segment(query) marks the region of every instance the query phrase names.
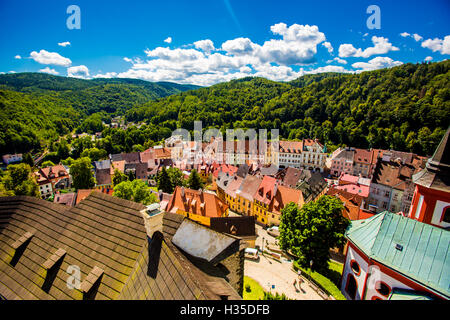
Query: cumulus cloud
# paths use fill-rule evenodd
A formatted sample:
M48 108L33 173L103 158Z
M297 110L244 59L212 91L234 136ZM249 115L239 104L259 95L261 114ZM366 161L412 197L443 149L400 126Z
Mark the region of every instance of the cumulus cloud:
M415 34L412 35L412 36L416 42L420 41L424 38L423 37L415 33Z
M334 49L333 48L330 42L323 42L322 45L327 48L328 52L331 53L332 53Z
M60 73L58 72L54 69L52 69L47 66L48 67L43 68L45 69L40 69L39 72L48 73L48 74L57 75Z
M84 78L89 77L89 69L84 65L79 65L81 66L76 66L70 67L67 69L67 73L69 77Z
M13 58L17 59L21 59L22 57L19 55L17 55Z
M149 48L144 51L146 55L145 59L123 57L123 60L132 64L128 70L119 73L109 72L96 74L93 78L104 77L135 78L151 81L168 81L208 86L217 83L249 76L257 76L278 81L288 81L309 73L332 72L356 72L343 68L347 61L342 57L368 57L372 55L398 50L385 37L372 37L373 46L365 49L359 49L350 44L344 44L339 47L339 57L334 58L326 63L336 62L342 65L331 65L313 68L307 68L317 62L317 46L324 46L330 54L335 50L317 26L277 23L270 27L273 37L261 43L256 43L246 37L239 37L225 41L219 45L208 39L200 40L177 48L161 47ZM353 66L358 72L396 65L401 62L385 57L355 64ZM67 72L73 75L81 77L89 77L89 70L79 66Z
M433 59L433 57L429 56L428 56L423 60L426 61L432 61Z
M408 37L411 36L409 33L405 32L401 33L400 32L400 36L404 37Z
M354 71L348 70L341 66L327 65L328 66L321 67L311 70L305 71L306 74L312 74L328 72L348 73L352 73Z
M356 69L361 69L357 72L376 70L377 69L385 68L388 68L396 66L403 64L401 61L395 61L392 59L388 57L377 57L367 62L357 62L352 64L352 67Z
M450 35L448 35L443 39L436 38L432 39L428 39L422 42L421 46L425 48L427 48L433 51L434 52L438 51L442 54L450 54Z
M194 45L196 49L199 49L207 53L211 53L210 52L215 50L214 44L212 40L207 39L205 40L201 40L194 42Z
M93 76L93 78L113 78L117 76L119 74L115 72L108 72L104 74L98 74Z
M65 42L58 43L59 46L65 47L71 45L71 43L67 41Z
M169 37L165 39L164 42L168 43L169 45L172 41L172 39L173 38Z
M34 51L30 53L30 57L37 62L41 64L52 65L62 66L66 67L70 65L72 63L70 59L66 58L55 52L49 52L45 50L40 50L40 52L38 52Z
M360 57L367 58L373 55L384 54L390 51L398 51L399 49L391 44L388 39L388 38L373 36L371 39L374 45L373 47L369 47L363 50L360 48L356 49L352 44L344 44L340 45L339 50L339 57L343 58L344 57Z

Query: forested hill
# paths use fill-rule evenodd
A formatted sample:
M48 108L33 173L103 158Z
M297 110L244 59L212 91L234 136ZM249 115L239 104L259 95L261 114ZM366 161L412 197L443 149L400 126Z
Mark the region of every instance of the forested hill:
M183 85L167 82L157 82L155 83L136 79L114 78L102 78L87 80L75 78L50 75L42 73L18 73L0 75L0 89L10 90L38 95L51 95L62 98L68 102L74 107L87 114L103 111L110 113L115 112L120 113L137 104L144 103L151 99L155 99L164 97L185 91L199 88L198 86L190 85Z
M85 121L92 123L91 118L95 118L97 128L101 129L101 120L108 120L111 116L123 114L126 110L149 101L181 92L198 88L198 86L177 84L168 82L155 83L134 79L98 79L88 80L50 75L41 73L18 73L0 75L0 153L17 152L22 152L39 149L51 140L57 139L59 135L65 134L80 126L86 128Z
M0 75L0 153L21 152L38 149L75 129L80 132L95 132L103 129L102 121L109 122L114 115L124 114L129 121L145 121L147 125L124 132L118 129L104 129L106 150L119 152L144 143L169 137L172 131L178 127L193 130L194 120L202 120L203 128L212 127L223 130L231 128L279 129L283 139L318 138L332 150L338 146L370 147L414 152L423 155L431 155L450 123L450 60L434 63L406 64L392 68L354 74L343 74L329 73L305 76L290 82L276 82L261 78L244 78L204 88L167 83L152 83L140 80L126 79L102 79L86 80L31 73Z
M365 148L381 148L415 152L421 155L431 155L450 123L450 61L446 60L436 63L406 64L392 68L354 74L336 74L332 73L306 76L287 83L279 83L260 78L245 78L174 95L135 107L125 112L129 120L144 120L151 123L155 126L172 128L176 126L192 130L194 120L202 120L203 127L232 128L279 128L283 138L296 139L315 137L326 143L331 148L344 145Z

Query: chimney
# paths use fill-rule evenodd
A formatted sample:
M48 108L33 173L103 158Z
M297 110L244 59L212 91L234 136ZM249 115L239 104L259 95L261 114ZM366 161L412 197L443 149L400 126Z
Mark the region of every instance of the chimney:
M181 195L184 199L185 195L185 190L183 186L179 189L181 189L180 193L181 191Z

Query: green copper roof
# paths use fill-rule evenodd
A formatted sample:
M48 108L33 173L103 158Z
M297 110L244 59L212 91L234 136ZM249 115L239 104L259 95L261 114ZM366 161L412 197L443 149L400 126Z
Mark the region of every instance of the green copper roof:
M434 300L433 298L428 295L424 294L414 291L410 290L394 289L393 290L391 294L388 299L389 300Z
M368 219L353 221L346 232L346 237L369 257L387 266L435 291L450 297L450 255L448 254L450 242L450 232L446 230L386 211Z

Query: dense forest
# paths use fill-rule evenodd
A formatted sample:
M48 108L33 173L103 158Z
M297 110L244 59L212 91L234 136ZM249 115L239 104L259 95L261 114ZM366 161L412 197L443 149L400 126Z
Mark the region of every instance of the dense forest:
M103 139L91 146L87 141L82 149L70 147L78 152L95 147L110 152L139 150L170 136L172 131L177 128L193 129L193 120L202 120L204 129L211 127L223 130L230 128L279 129L283 139L319 138L331 150L339 146L370 147L414 152L423 155L431 155L450 123L450 61L434 63L406 64L397 67L353 74L326 73L304 76L290 82L276 82L261 78L245 78L215 85L207 88L169 83L158 83L129 79L104 79L84 80L31 73L0 75L0 153L15 152L24 152L41 148L47 144L55 152L59 147L51 144L60 136L72 132L84 132L103 131ZM124 115L127 121L137 122L144 121L146 125L126 130L103 128L102 121L108 124L115 115Z
M19 73L0 75L0 153L21 152L40 149L59 136L69 133L78 128L80 132L89 127L93 126L102 131L101 121L110 122L111 117L123 114L126 110L149 101L184 91L198 88L197 86L176 84L167 82L153 83L141 80L129 79L99 79L87 80L49 75L40 73Z
M193 130L193 120L202 120L203 128L214 127L222 129L231 128L279 129L282 137L286 139L318 138L329 146L329 150L343 145L365 148L380 148L414 152L423 155L431 155L450 123L450 60L436 63L406 64L397 67L353 74L328 73L304 76L288 83L273 82L262 78L244 78L159 99L129 109L126 113L127 119L131 121L143 120L156 126L172 128L178 127Z

